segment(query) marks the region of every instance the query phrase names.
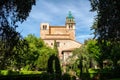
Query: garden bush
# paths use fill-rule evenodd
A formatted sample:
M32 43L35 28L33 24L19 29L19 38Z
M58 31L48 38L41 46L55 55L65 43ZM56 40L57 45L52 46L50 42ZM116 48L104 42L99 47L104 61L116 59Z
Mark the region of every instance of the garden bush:
M4 75L2 76L9 75L23 75L36 74L41 74L43 72L39 71L23 71L25 70L21 71L17 71L5 70L0 70L0 74L1 76Z
M0 71L1 72L3 73L0 75L0 80L18 80L16 79L21 80L76 80L76 77L74 76L68 75L70 74L65 74L62 76L60 77L62 78L56 76L59 76L59 74L52 74L45 72L30 71L18 71L20 72L15 71L3 70Z

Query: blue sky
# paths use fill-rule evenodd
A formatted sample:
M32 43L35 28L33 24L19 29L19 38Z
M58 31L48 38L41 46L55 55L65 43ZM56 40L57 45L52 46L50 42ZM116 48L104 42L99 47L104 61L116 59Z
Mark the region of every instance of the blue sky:
M45 22L49 23L49 24L54 26L56 25L60 26L64 26L65 24L65 20L67 15L70 10L72 14L75 18L76 24L76 40L82 43L89 38L91 38L94 36L89 34L93 33L92 32L91 30L90 32L90 27L91 27L94 21L95 15L95 13L91 12L90 11L91 8L89 0L37 0L37 2L35 6L33 6L33 7L29 15L29 16L26 21L25 21L21 24L19 26L17 30L18 31L20 32L23 37L27 36L29 34L33 34L38 37L40 37L40 23Z

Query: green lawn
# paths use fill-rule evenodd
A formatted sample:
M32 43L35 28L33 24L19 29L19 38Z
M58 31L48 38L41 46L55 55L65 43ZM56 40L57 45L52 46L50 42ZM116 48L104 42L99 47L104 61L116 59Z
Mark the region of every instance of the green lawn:
M41 74L43 72L39 71L23 71L25 70L21 71L16 71L4 70L0 70L0 75L21 75L34 74Z

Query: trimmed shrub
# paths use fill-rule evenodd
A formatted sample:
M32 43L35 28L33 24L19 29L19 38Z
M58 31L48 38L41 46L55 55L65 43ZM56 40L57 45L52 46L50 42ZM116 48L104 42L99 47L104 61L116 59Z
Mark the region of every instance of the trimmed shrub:
M47 72L53 74L54 72L53 66L53 62L55 58L55 55L54 55L50 56L50 58L48 60Z
M56 78L61 79L61 69L59 60L57 56L53 55L51 56L50 57L48 61L48 67L47 72L54 75Z

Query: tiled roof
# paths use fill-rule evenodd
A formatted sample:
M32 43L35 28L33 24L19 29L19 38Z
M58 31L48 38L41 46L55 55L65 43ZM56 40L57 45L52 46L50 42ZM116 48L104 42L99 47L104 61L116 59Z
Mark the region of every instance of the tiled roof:
M66 26L50 26L50 28L66 28Z

